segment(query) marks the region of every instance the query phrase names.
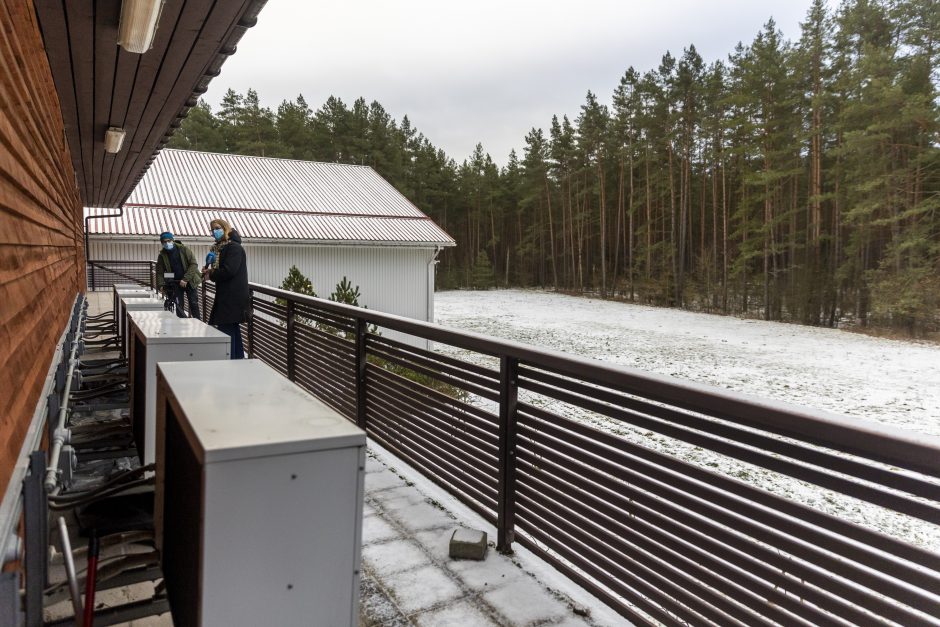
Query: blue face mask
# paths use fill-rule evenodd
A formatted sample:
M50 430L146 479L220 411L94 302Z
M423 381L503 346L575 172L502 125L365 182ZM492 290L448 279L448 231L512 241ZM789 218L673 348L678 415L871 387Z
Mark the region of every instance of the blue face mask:
M168 251L173 249L174 248L174 244L172 241L168 241L163 244L164 249Z
M222 239L224 235L224 231L221 229L217 228L212 231L212 233L216 241L220 241Z

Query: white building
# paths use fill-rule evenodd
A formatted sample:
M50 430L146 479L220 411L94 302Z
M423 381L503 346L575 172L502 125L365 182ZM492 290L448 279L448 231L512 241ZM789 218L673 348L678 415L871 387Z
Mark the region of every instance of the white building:
M159 250L159 233L167 231L194 250L198 261L204 258L212 242L208 222L222 217L233 225L242 237L248 260L249 281L279 287L293 264L311 280L318 295L326 298L344 276L360 288L360 303L371 309L429 321L433 320L434 265L441 248L456 245L453 239L370 167L235 155L163 149L120 209L86 208L90 260L155 260ZM97 219L120 211L121 216Z

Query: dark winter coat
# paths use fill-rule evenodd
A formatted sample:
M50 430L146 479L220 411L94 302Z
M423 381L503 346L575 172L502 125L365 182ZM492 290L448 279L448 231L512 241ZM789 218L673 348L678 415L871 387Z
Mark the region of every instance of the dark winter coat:
M184 276L182 277L189 285L196 286L200 285L201 281L199 270L194 254L191 249L179 242L174 240L174 247L179 250L180 258L184 268ZM169 252L161 247L155 266L155 280L157 289L163 288L165 281L163 273L174 272L169 257Z
M233 228L229 236L230 241L222 247L219 253L217 266L209 273L208 278L216 283L216 294L209 320L209 324L228 324L246 322L249 305L249 295L247 265L245 252L241 244L241 238Z

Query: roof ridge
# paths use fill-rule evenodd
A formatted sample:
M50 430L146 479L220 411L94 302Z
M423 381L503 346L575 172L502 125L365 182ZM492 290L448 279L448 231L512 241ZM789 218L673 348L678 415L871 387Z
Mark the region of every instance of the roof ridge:
M337 162L321 161L282 157L274 157L254 155L245 155L237 153L230 153L207 151L172 148L163 148L160 152L168 152L213 155L227 157L236 157L248 159L260 159L272 161L279 161L332 166L354 168L362 168L371 170L377 173L373 167L369 165L359 164L349 164Z

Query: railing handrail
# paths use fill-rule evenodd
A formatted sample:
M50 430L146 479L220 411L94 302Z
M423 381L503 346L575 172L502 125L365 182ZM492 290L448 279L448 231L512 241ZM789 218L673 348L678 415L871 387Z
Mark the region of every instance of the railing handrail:
M93 289L97 287L108 287L114 284L114 276L154 288L155 284L155 279L154 275L156 262L152 260L113 260L87 259L86 263L88 275L87 282ZM147 268L147 274L146 278L131 276L137 268ZM96 270L105 272L107 278L99 282Z
M551 349L530 346L521 343L340 303L251 282L251 291L298 303L306 304L393 330L497 357L506 356L534 366L587 381L614 387L624 392L691 411L698 412L780 435L940 478L940 437L917 433L866 419L850 417L722 389L705 384L685 381L624 366L613 365Z

